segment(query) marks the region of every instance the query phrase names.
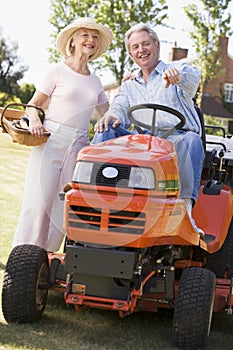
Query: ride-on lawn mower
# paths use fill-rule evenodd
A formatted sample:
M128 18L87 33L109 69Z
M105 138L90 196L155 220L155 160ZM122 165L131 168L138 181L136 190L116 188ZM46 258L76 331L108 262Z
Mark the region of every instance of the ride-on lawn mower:
M184 200L179 198L179 181L176 155L173 144L165 139L176 129L182 128L186 119L178 112L165 106L145 104L129 108L128 116L139 133L125 136L83 148L78 155L71 185L66 184L60 196L65 202L65 211L64 224L67 234L63 253L48 253L42 248L31 245L23 245L13 248L7 263L3 282L2 301L3 314L7 322L32 322L40 319L45 308L48 290L52 290L64 293L65 302L69 305L73 305L76 311L92 308L116 310L121 318L139 311L157 312L159 308L174 309L172 332L172 345L185 349L206 348L213 312L225 311L231 315L233 303L233 226L232 222L233 206L232 200L233 160L232 152L229 146L232 142L221 127L224 136L206 138L203 131L203 141L206 151L198 200L193 210L193 216L197 224L205 233L203 240L193 228L187 214ZM164 113L169 113L171 117L179 119L174 128L158 127L157 118ZM145 129L149 130L151 134L145 134Z

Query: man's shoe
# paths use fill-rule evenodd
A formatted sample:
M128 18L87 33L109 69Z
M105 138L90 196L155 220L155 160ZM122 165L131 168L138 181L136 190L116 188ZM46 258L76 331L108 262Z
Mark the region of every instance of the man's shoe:
M187 212L188 215L191 223L195 231L199 234L201 239L204 239L205 235L204 231L202 229L198 228L193 218L191 212L192 214L192 199L184 199L186 204Z

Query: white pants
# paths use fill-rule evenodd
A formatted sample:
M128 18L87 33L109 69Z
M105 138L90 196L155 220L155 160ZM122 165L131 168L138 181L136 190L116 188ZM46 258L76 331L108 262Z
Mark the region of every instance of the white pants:
M32 244L37 245L49 251L58 251L65 235L63 222L64 212L64 202L59 199L59 193L62 189L64 184L71 181L76 158L78 153L81 148L89 144L89 136L88 131L83 130L79 130L49 121L45 121L45 126L52 132L47 143L41 146L33 147L29 160L26 176L24 195L19 222L13 242L13 246L24 244Z

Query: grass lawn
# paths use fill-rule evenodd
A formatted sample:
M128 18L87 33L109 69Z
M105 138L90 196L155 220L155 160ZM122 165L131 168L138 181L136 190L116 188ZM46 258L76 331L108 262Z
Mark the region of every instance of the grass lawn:
M78 314L71 308L67 308L63 300L63 295L50 291L43 319L37 324L6 324L0 309L0 350L14 349L39 350L62 350L66 349L73 350L112 350L116 349L123 350L172 350L171 341L172 311L163 311L156 313L140 313L121 319L116 312L100 310L89 310ZM1 208L0 212L1 226L0 267L0 281L1 285L7 259L11 249L11 245L18 219L23 191L25 171L30 148L11 143L9 135L0 133L0 172L1 194L0 198ZM228 316L224 313L214 314L209 343L209 350L231 350L233 345L233 321L232 316Z

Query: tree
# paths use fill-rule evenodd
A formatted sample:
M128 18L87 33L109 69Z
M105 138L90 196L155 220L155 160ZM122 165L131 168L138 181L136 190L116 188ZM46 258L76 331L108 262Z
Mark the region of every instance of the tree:
M32 97L36 89L34 84L33 84L26 83L22 84L19 90L18 95L18 96L22 102L23 103L28 103L28 102Z
M118 82L121 82L125 71L134 65L132 61L130 61L124 45L124 34L132 25L141 22L147 22L154 26L162 24L167 17L167 9L166 0L126 0L128 1L120 0L111 1L105 0L88 0L84 1L66 0L51 0L51 10L52 14L50 18L50 23L56 28L52 36L54 40L61 29L71 22L79 16L85 16L94 17L98 23L107 24L112 30L114 37L113 41L107 53L93 63L95 68L98 70L102 70L107 67L113 74ZM55 49L51 49L50 61L56 61L60 59Z
M227 12L228 6L231 0L200 0L203 6L198 6L195 4L191 4L185 7L184 8L185 13L192 23L192 30L190 33L196 52L197 56L194 64L199 68L202 74L197 100L197 103L200 104L205 86L208 82L214 79L221 65L221 61L219 55L220 48L219 43L219 38L228 36L232 34L230 25L231 15Z
M1 100L1 105L4 105L4 100L13 99L14 96L17 96L20 88L18 81L22 79L25 71L27 71L27 67L20 64L21 61L17 53L18 47L16 43L8 41L2 37L0 40L0 90L1 96L5 96L2 102Z

